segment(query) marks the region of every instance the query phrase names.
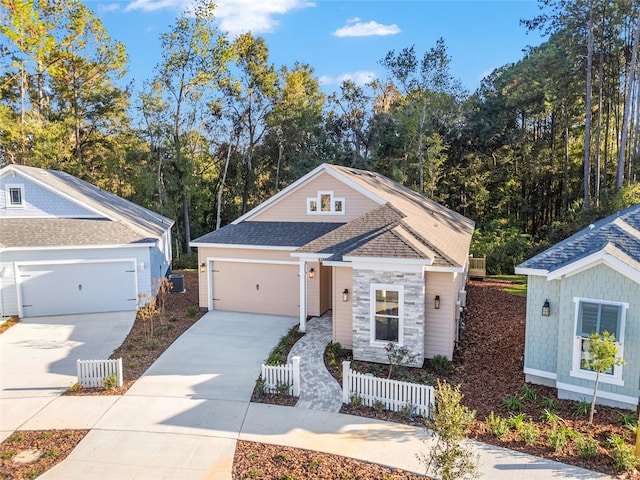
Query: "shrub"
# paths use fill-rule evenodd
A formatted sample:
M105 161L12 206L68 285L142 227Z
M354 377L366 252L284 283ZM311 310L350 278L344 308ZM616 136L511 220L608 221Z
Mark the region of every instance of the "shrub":
M337 359L339 356L342 348L340 342L330 342L327 346L325 352L329 362L329 365L333 366L337 364Z
M384 402L383 402L379 400L375 400L373 404L373 407L375 411L379 413L383 411L384 411L385 407Z
M536 390L532 387L525 383L522 388L521 391L521 398L527 400L536 400L537 396L537 394Z
M186 311L187 316L192 317L193 317L198 313L199 309L199 307L191 305L192 306L187 306Z
M547 409L544 409L543 413L541 416L541 420L545 421L546 422L555 424L562 420L562 418L554 412L551 411Z
M598 447L599 445L597 440L588 435L582 434L577 436L575 440L575 444L576 448L582 457L589 460L596 458L598 454Z
M111 373L105 377L102 381L103 388L106 390L112 390L118 387L118 378L116 374L115 373Z
M517 429L519 434L523 440L527 445L534 445L538 441L539 437L539 432L535 424L532 420L518 424Z
M392 372L394 367L412 363L416 360L418 354L413 353L405 346L399 347L395 342L390 342L384 347L387 353L387 357L389 362L389 369L388 378L391 378Z
M638 418L636 414L630 414L624 413L626 414L621 414L620 419L622 425L629 427L633 427L637 426L637 422Z
M590 406L589 402L583 400L578 402L577 403L574 409L574 414L573 412L574 417L585 417L589 414L590 410Z
M515 395L505 398L502 402L502 406L506 409L512 411L519 411L523 410L524 406L522 401L520 397Z
M431 360L431 364L435 370L438 375L446 376L450 374L452 370L452 365L445 355L435 355Z
M547 441L549 446L556 452L560 452L565 445L567 441L568 430L565 428L555 426L547 432Z
M68 391L74 393L81 391L84 388L82 384L78 383L77 383L69 387Z
M414 405L410 404L406 404L401 407L399 413L404 420L409 421L413 421L415 412L415 408Z
M266 391L266 383L264 379L260 378L258 378L255 383L254 391L255 393L258 397L264 397L267 392Z
M490 432L495 436L499 438L507 434L510 430L508 422L505 418L495 415L493 411L491 411L488 417L485 418L485 422L486 422Z
M543 408L551 412L557 410L559 407L559 402L553 398L549 397L545 397L542 403Z
M282 396L286 396L289 395L291 384L283 382L277 382L275 386L275 391L276 395Z
M608 443L610 450L610 454L614 462L615 469L619 472L631 470L640 465L640 459L635 456L633 447L631 445L627 444L625 438L616 434L612 434L612 436L608 438Z
M353 408L357 409L361 407L363 405L363 401L361 397L360 396L356 394L352 394L350 398L350 404Z
M381 372L381 367L374 363L368 364L368 365L365 373L369 373L375 376L379 376Z

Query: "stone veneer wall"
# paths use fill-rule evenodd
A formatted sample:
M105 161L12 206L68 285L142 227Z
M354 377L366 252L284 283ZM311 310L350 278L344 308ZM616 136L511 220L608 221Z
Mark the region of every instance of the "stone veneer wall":
M376 283L404 286L403 337L403 344L413 353L418 354L415 360L410 366L422 366L424 359L424 327L425 311L424 294L425 286L423 273L411 273L353 269L353 360L371 361L382 363L389 363L383 344L377 345L371 345L371 292L370 285Z

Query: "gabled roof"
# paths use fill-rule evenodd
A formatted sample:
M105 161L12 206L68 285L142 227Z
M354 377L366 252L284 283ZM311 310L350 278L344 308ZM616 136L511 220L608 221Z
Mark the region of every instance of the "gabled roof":
M331 255L331 260L341 260L345 257L396 258L423 260L429 265L458 268L465 267L475 223L465 217L397 183L378 173L324 163L232 223L237 227L250 222L253 217L304 186L318 176L327 173L377 203L379 207L337 228L332 229L307 242L294 244L302 246L293 254L316 253L326 257ZM195 240L192 244L203 243L212 244L217 231ZM272 232L269 222L254 222L265 225L265 232ZM290 230L294 236L296 227L292 224ZM281 228L290 228L285 226L288 222L281 222ZM239 244L248 244L238 239ZM302 222L306 225L314 222Z
M620 211L593 224L535 256L517 266L516 273L550 275L559 271L566 272L570 270L570 265L577 264L584 260L597 261L608 256L633 266L640 262L640 203Z
M192 247L201 244L268 246L281 247L299 247L345 224L342 223L322 222L270 222L245 221L240 223L227 225L218 230L209 233L191 242Z
M66 245L87 244L123 244L147 241L158 238L175 224L172 220L111 193L107 192L76 177L60 171L17 165L9 165L0 170L0 177L13 173L21 176L50 191L95 213L91 219L75 219L84 221L72 222L68 219L54 218L38 218L34 225L34 219L24 218L2 218L3 226L11 228L12 232L7 232L7 228L0 228L0 245L9 246L24 246L28 244ZM45 238L44 231L48 232L49 236ZM100 222L100 218L107 221Z

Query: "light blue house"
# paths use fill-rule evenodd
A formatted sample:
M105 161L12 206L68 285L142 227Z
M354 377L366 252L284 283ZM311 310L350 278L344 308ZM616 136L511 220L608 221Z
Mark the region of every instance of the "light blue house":
M134 310L154 292L154 281L167 275L171 261L171 220L63 172L16 165L10 165L0 169L0 317L16 315L22 317Z
M515 273L528 275L527 307L524 370L527 382L557 387L559 398L564 398L590 401L594 385L595 373L585 368L582 360L585 355L587 337L592 333L614 333L621 355L627 363L599 376L598 403L635 410L638 404L640 371L640 203L601 220L519 265Z

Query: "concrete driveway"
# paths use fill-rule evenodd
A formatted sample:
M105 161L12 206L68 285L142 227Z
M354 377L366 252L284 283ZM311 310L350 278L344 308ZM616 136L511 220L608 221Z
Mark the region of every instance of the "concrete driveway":
M229 479L237 439L247 412L254 384L260 372L260 366L276 343L298 320L292 317L213 311L208 313L178 339L126 393L109 407L67 459L40 477L47 480L55 479L91 478L100 479L150 478ZM47 424L48 409L53 411L54 404L38 414L38 424ZM56 402L67 402L71 397L62 397ZM67 410L58 406L57 412Z
M136 311L26 318L0 335L0 438L3 439L76 382L76 359L107 359L114 350L121 345L134 323Z

